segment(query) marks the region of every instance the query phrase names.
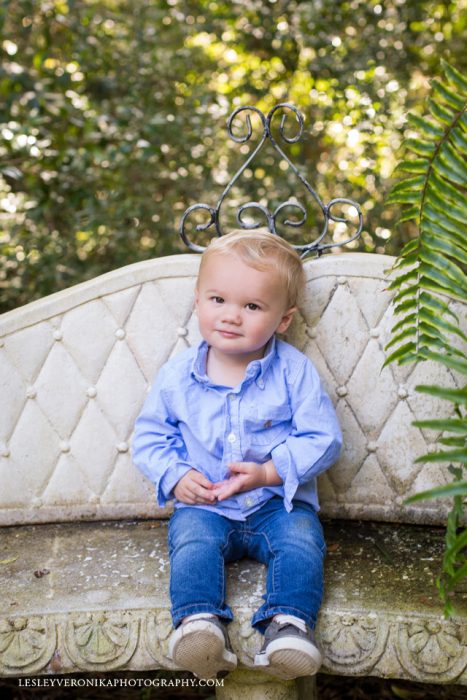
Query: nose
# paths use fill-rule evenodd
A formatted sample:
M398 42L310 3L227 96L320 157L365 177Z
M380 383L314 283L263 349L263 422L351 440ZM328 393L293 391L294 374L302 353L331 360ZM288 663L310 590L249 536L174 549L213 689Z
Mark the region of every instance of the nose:
M223 312L222 315L222 322L235 325L239 325L241 323L241 319L240 310L236 306L229 304L230 305L224 304L222 308Z

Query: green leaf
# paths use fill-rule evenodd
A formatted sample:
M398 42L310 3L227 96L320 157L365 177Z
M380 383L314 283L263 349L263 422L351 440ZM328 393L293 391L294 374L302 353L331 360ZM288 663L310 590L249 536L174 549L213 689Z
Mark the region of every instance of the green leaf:
M420 207L417 205L408 207L402 212L397 221L397 224L401 224L413 220L417 223L419 223L420 213Z
M409 323L412 327L416 324L418 317L418 313L413 313L407 315L392 327L391 332L393 335L402 328ZM389 345L385 346L389 348Z
M415 114L409 113L408 116L408 123L419 131L422 131L425 136L429 138L433 138L438 139L442 137L444 133L444 129L441 128L431 121L426 118L422 118Z
M419 314L420 319L433 326L442 329L448 333L453 334L459 336L462 340L467 340L464 332L456 325L450 323L439 316L435 316L431 311L425 308L421 308Z
M411 424L419 428L440 431L453 432L465 435L467 430L467 425L465 420L459 419L447 419L436 419L415 421Z
M448 202L430 187L427 189L423 212L423 217L427 216L434 221L448 230L465 236L466 217L463 209L457 206L450 199Z
M417 176L415 177L405 178L394 185L391 191L392 195L401 193L412 192L420 192L425 184L425 178L422 176Z
M409 241L405 244L400 253L398 259L409 254L418 249L420 243L418 238Z
M435 353L431 351L426 353L425 359L434 361L439 362L452 369L462 374L467 374L467 359L462 354L460 358L458 358L442 353Z
M449 584L450 589L456 587L467 575L467 562L462 565L450 579Z
M466 444L467 430L467 426L464 422L464 433L462 437L443 437L438 439L438 443L450 447L456 447L464 449L467 457Z
M452 261L444 256L438 255L433 252L426 246L422 246L420 253L420 259L423 264L420 270L422 274L426 274L426 270L429 268L437 270L440 273L451 279L466 295L467 291L467 279L458 266Z
M457 184L461 186L465 186L466 182L465 176L463 174L459 174L456 170L454 170L450 164L446 164L445 159L441 156L435 160L433 164L433 167L436 173L450 181L452 183Z
M460 221L464 223L466 220L467 213L465 203L465 198L461 198L458 189L443 178L437 175L436 171L432 171L426 194L427 198L434 189L438 197L442 196L449 200L449 214L451 218L460 218ZM439 198L439 204L444 212L446 209L446 202Z
M388 342L386 346L386 350L387 350L397 344L402 342L402 341L412 337L416 336L416 328L412 326L404 331L398 333L391 338L390 342Z
M452 545L450 549L450 556L455 556L459 552L460 552L467 547L467 528L460 533L460 534L456 536Z
M391 192L386 199L386 202L388 205L393 204L412 204L419 200L419 192L411 190L400 192Z
M418 252L413 252L415 253L398 258L394 264L393 269L392 267L392 272L398 272L402 269L408 267L412 268L417 269L418 265L418 259L419 257Z
M424 142L418 139L406 139L405 143L405 147L416 154L425 157L431 158L436 150L436 146L434 143Z
M393 280L388 287L388 291L389 290L395 289L401 286L400 285L405 283L418 277L418 270L415 268L403 274L399 274L396 279Z
M441 399L450 401L457 404L463 405L467 405L467 388L455 389L451 389L443 387L428 385L418 385L414 388L419 392L428 394L437 397Z
M387 357L383 364L383 368L396 360L400 365L404 361L405 363L414 361L417 357L416 352L416 348L415 343L411 342L402 346L395 351Z
M454 128L450 133L449 137L452 144L456 151L462 154L467 155L467 135L463 134L460 128Z
M467 254L462 247L452 244L449 238L439 234L433 224L433 226L428 227L430 231L438 233L438 236L433 236L427 233L423 232L423 244L429 246L430 250L437 252L443 255L451 256L466 266L467 262Z
M444 486L438 487L415 494L404 501L405 504L410 504L418 501L442 497L462 496L467 494L467 481L462 481L460 482L455 482Z
M456 150L451 143L448 141L441 146L440 153L440 159L443 159L446 165L455 171L461 181L461 184L467 184L467 165L464 158L462 158L457 154Z
M417 463L449 462L458 462L467 464L467 451L465 448L461 450L454 450L437 452L428 454L418 458L414 461Z
M447 87L437 79L434 79L431 83L435 96L436 95L446 102L449 106L457 112L462 110L465 105L465 100L460 96Z
M427 232L432 234L436 239L440 238L455 245L457 249L463 252L467 252L467 239L465 236L461 236L457 233L448 230L443 226L439 225L431 218L427 218L425 215L421 224L421 229L423 233Z
M396 316L405 313L419 307L417 300L413 298L410 298L394 306L394 315Z
M443 59L441 59L442 68L446 77L456 89L461 94L465 97L467 93L467 80L465 76Z
M420 256L422 263L420 267L420 274L424 277L428 278L437 285L439 285L439 291L447 293L450 296L457 296L461 299L465 299L466 291L466 283L458 267L456 268L461 278L460 280L461 286L457 282L458 275L455 274L447 264L449 261L444 258L439 258L430 253L426 250L422 250Z
M412 173L417 174L425 174L427 171L430 164L430 161L426 159L413 159L409 160L405 160L400 162L395 169L394 174L398 173L400 171Z
M400 303L404 300L414 298L414 295L418 296L420 289L420 285L417 278L417 283L413 285L409 286L403 286L399 288L396 287L397 291L394 298L393 303ZM393 280L396 282L398 280Z
M444 106L439 103L434 101L432 98L428 98L427 103L428 108L430 112L435 118L436 120L449 126L453 123L456 117L456 113L449 108Z
M458 322L458 318L456 314L450 310L448 304L438 298L433 297L429 292L422 291L420 295L420 304L427 307L436 313L443 314L448 314L452 316Z

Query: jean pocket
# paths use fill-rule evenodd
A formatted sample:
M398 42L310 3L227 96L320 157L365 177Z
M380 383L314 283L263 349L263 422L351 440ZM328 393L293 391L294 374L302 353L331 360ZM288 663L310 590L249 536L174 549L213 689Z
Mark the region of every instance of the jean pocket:
M284 438L291 432L292 418L292 413L289 406L269 406L263 405L249 409L245 416L244 426L248 442L252 445L272 445L276 442L278 438Z

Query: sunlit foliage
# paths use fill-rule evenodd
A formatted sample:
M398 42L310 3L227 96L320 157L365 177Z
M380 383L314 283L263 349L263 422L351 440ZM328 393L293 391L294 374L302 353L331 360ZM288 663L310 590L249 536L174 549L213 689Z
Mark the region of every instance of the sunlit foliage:
M356 0L236 0L229 2L198 0L133 0L3 0L0 4L0 218L0 283L3 310L133 261L183 250L176 234L179 219L186 206L198 201L215 203L224 184L246 156L226 136L225 119L236 106L252 104L267 112L277 101L292 101L304 113L306 136L302 146L292 146L290 153L326 202L337 196L353 197L362 205L366 221L360 249L394 254L412 234L409 222L400 234L394 230L394 211L383 207L402 138L407 134L406 114L427 93L430 76L437 74L441 57L462 70L465 52L462 37L462 1ZM294 184L273 158L265 153L238 184L249 199L288 197Z

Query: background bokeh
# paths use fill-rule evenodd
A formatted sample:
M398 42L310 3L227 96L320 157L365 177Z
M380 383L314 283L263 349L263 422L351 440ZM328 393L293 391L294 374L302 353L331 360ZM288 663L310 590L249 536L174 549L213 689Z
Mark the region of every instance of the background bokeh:
M465 70L465 0L312 0L0 0L0 310L4 311L112 269L143 259L185 251L176 231L185 207L199 201L214 205L229 180L251 152L260 134L259 122L252 119L253 138L241 147L228 138L225 120L235 108L250 104L266 112L279 102L292 101L305 116L304 142L284 148L325 202L342 195L359 201L365 216L365 229L355 249L396 254L413 232L409 224L396 228L397 208L384 205L403 138L411 135L405 119L408 111L422 112L431 77L440 76L442 57L459 70ZM305 200L290 170L268 150L254 160L232 193L237 203L253 200L276 203L294 194ZM311 209L307 232L293 242L302 242L319 223L319 214ZM337 241L342 233L337 226L333 233Z

